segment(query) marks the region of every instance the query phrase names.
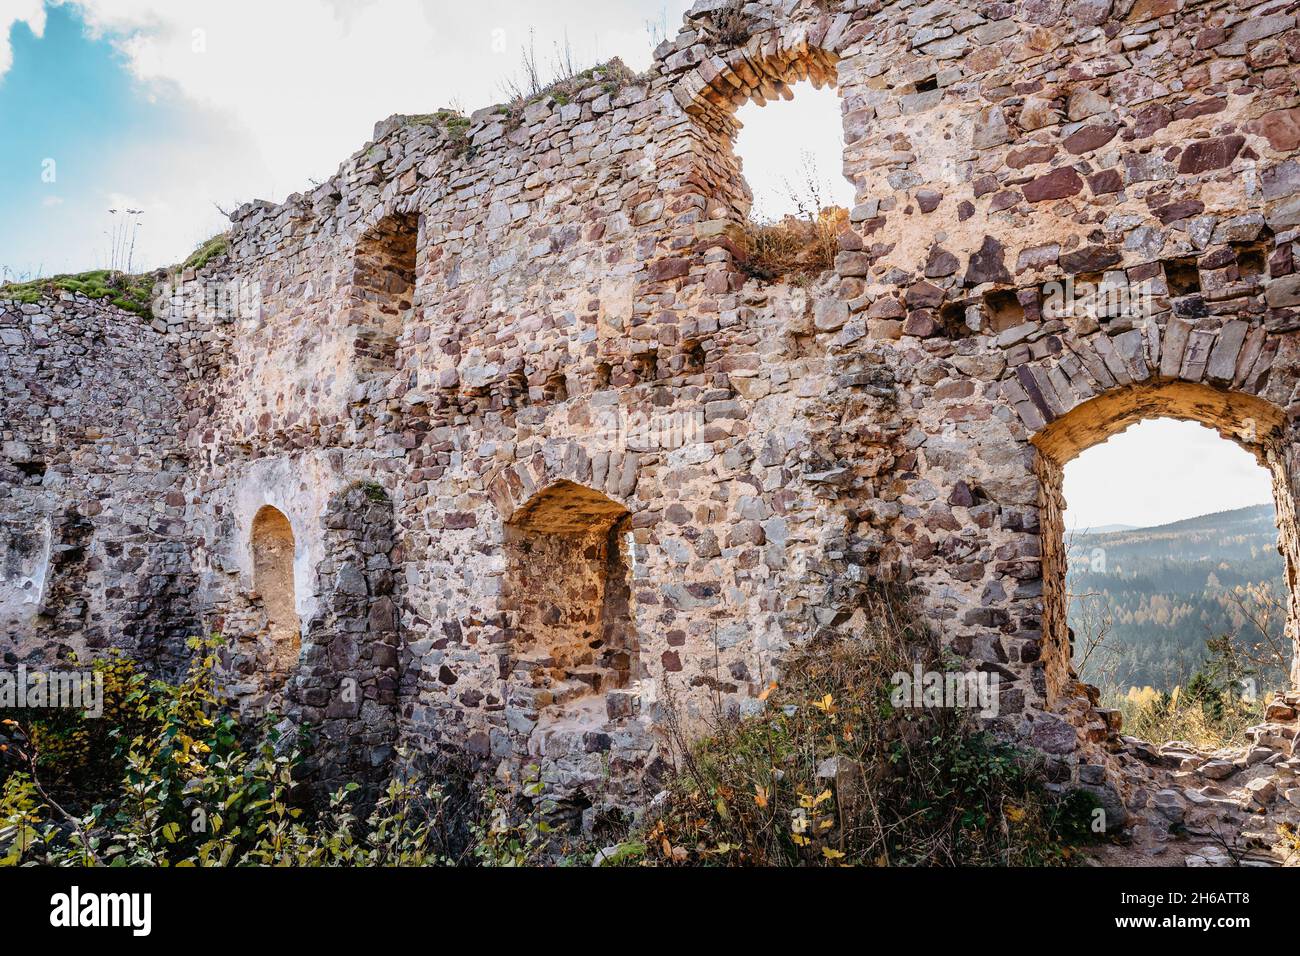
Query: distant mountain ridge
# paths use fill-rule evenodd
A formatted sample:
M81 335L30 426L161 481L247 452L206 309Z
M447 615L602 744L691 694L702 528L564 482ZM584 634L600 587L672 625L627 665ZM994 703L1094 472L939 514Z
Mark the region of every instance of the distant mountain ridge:
M1278 551L1275 511L1270 503L1197 516L1157 526L1069 533L1066 540L1069 563L1070 623L1076 634L1076 660L1104 619L1111 618L1105 653L1095 652L1082 669L1085 681L1120 687L1149 685L1165 690L1186 680L1204 659L1206 639L1248 629L1233 590L1267 581L1280 594L1285 566Z
M1272 502L1240 508L1209 513L1164 524L1148 526L1136 526L1120 524L1114 524L1082 529L1071 533L1092 536L1122 532L1147 532L1189 530L1200 528L1213 529L1240 523L1253 524L1265 520L1275 527L1275 510Z

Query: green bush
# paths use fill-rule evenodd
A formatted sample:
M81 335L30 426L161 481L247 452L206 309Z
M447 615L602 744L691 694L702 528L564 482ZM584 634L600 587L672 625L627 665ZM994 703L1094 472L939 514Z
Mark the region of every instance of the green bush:
M445 841L448 804L441 789L396 776L362 811L358 786L350 784L317 809L304 802L298 781L301 758L268 728L245 728L223 705L214 676L216 641L195 642L195 659L186 677L176 684L150 679L121 658L97 665L115 677L105 683L105 715L97 720L62 712L25 722L13 716L5 718L7 768L0 796L0 864L141 866L280 865L304 866L431 865L453 862L455 854Z
M631 835L606 862L664 865L1052 865L1068 861L1074 844L1087 840L1092 799L1078 793L1060 796L1046 789L1036 758L982 732L968 713L954 709L898 709L890 701L893 674L912 671L914 661L930 672L957 667L945 661L933 636L908 615L905 600L880 594L869 609L870 626L854 636L818 639L786 656L781 683L770 686L763 715L745 718L731 715L716 718L711 733L693 742L675 717L671 717L678 766L665 803L645 828Z

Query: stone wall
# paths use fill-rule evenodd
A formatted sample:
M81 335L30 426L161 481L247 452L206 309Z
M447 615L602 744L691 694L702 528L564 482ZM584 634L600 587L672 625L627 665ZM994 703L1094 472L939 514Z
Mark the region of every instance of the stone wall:
M863 589L880 580L907 584L956 654L1002 679L998 730L1044 749L1058 780L1092 780L1115 761L1100 746L1116 729L1072 677L1060 590L1059 469L1068 457L1142 415L1166 414L1207 422L1254 450L1273 468L1292 582L1300 565L1294 522L1297 341L1300 105L1295 84L1300 38L1292 2L1048 0L980 4L790 0L744 4L739 27L720 0L701 0L643 76L613 64L519 107L388 119L327 183L278 205L251 202L234 213L228 256L183 280L167 314L188 380L182 419L188 510L204 622L230 636L238 695L250 710L276 709L296 685L304 721L363 720L374 754L385 746L389 682L396 681L395 740L411 749L466 751L504 781L539 772L551 791L591 811L641 796L659 772L667 706L693 727L726 710L756 711L783 649L820 631L860 625ZM844 171L857 191L834 270L808 286L752 280L732 238L751 201L733 150L738 103L774 100L801 78L836 85L843 105ZM626 628L616 641L593 636L592 662L614 644L635 649L635 664L591 680L580 713L546 721L531 675L582 656L521 667L545 629L576 620L593 635L607 615ZM269 668L268 617L253 583L252 518L268 504L287 516L295 537L295 600L306 638L295 675ZM521 564L518 522L561 488L616 515L626 600L605 601L614 539L539 542L538 561ZM346 546L335 523L374 510L347 488L378 488L391 506L392 548L360 552L393 572L342 594ZM332 700L335 653L305 631L342 613L329 631L372 694L374 725ZM1079 286L1100 284L1141 293L1142 310L1074 305ZM234 314L202 305L213 288L257 289L255 306ZM355 629L377 602L392 601L395 632Z
M68 293L33 305L0 300L0 641L6 663L50 663L74 652L82 656L116 646L170 667L183 659L185 639L198 633L199 619L190 599L196 585L189 558L193 544L186 520L187 461L178 439L183 381L175 340L164 324Z

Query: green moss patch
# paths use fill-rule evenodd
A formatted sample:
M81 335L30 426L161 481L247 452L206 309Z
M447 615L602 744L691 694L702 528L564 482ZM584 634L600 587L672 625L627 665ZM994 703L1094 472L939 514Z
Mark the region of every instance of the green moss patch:
M134 275L108 270L94 270L77 274L68 274L0 286L0 299L11 300L32 304L46 296L55 297L64 291L99 300L108 299L115 307L146 317L152 317L152 301L155 278L154 274Z
M228 233L222 232L210 238L198 246L182 265L182 269L200 269L207 265L212 259L225 254L228 250Z

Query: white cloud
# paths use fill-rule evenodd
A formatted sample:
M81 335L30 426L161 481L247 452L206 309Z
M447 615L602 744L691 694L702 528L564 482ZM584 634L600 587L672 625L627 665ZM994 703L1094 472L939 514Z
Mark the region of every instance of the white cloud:
M615 0L597 5L585 0L497 0L465 5L420 0L168 0L62 0L76 6L94 35L108 38L119 49L146 102L180 100L191 107L199 137L190 147L174 146L158 156L123 141L123 155L106 159L101 192L117 191L138 196L149 217L143 258L149 265L176 260L221 224L211 204L229 207L257 197L277 201L333 174L338 165L368 140L376 122L394 113L425 113L451 104L469 111L504 99L503 82L518 70L521 51L532 29L538 58L549 67L557 44L570 43L580 68L617 55L635 69L649 66L653 41L646 26L663 12L672 36L691 0ZM92 251L63 229L58 255L73 258L63 268L81 268ZM28 0L27 16L40 16L39 0Z
M12 65L11 31L17 23L25 23L37 37L43 35L45 24L45 10L43 0L5 0L5 10L0 10L0 81Z
M304 187L308 176L323 178L369 138L375 122L397 112L429 112L454 102L469 110L503 99L501 84L518 66L519 52L533 28L539 58L548 62L567 31L582 65L615 55L649 65L650 40L641 22L572 0L541 5L519 2L456 6L422 0L301 0L292 4L252 0L75 0L94 29L114 35L135 76L146 82L171 83L195 105L231 116L251 135L270 170L273 188L283 194ZM627 10L652 4L653 0L621 4Z
M1156 419L1144 421L1088 450L1065 466L1064 492L1068 503L1067 527L1080 529L1115 524L1149 527L1209 513L1271 502L1271 478L1250 453L1208 428L1193 422Z
M165 108L181 103L190 118L171 143L119 141L102 158L94 184L104 207L78 211L74 201L39 224L37 258L67 271L102 264L104 243L95 229L77 231L75 211L90 222L106 215L109 191L135 195L147 214L137 261L152 266L176 261L223 224L213 203L229 208L255 198L277 201L326 179L371 136L374 123L394 113L426 113L450 105L470 111L505 99L504 83L520 72L521 49L531 41L545 71L566 42L579 68L617 56L634 69L648 68L656 38L675 35L690 0L487 0L469 5L431 0L111 0L59 0L76 7L93 35L113 42L139 87L141 100ZM784 179L798 179L801 150L811 149L832 201L851 206L853 192L841 175L840 102L834 91L816 91L801 83L795 102L745 108L740 150L763 211L780 216ZM40 0L22 0L21 12L0 17L43 20Z

